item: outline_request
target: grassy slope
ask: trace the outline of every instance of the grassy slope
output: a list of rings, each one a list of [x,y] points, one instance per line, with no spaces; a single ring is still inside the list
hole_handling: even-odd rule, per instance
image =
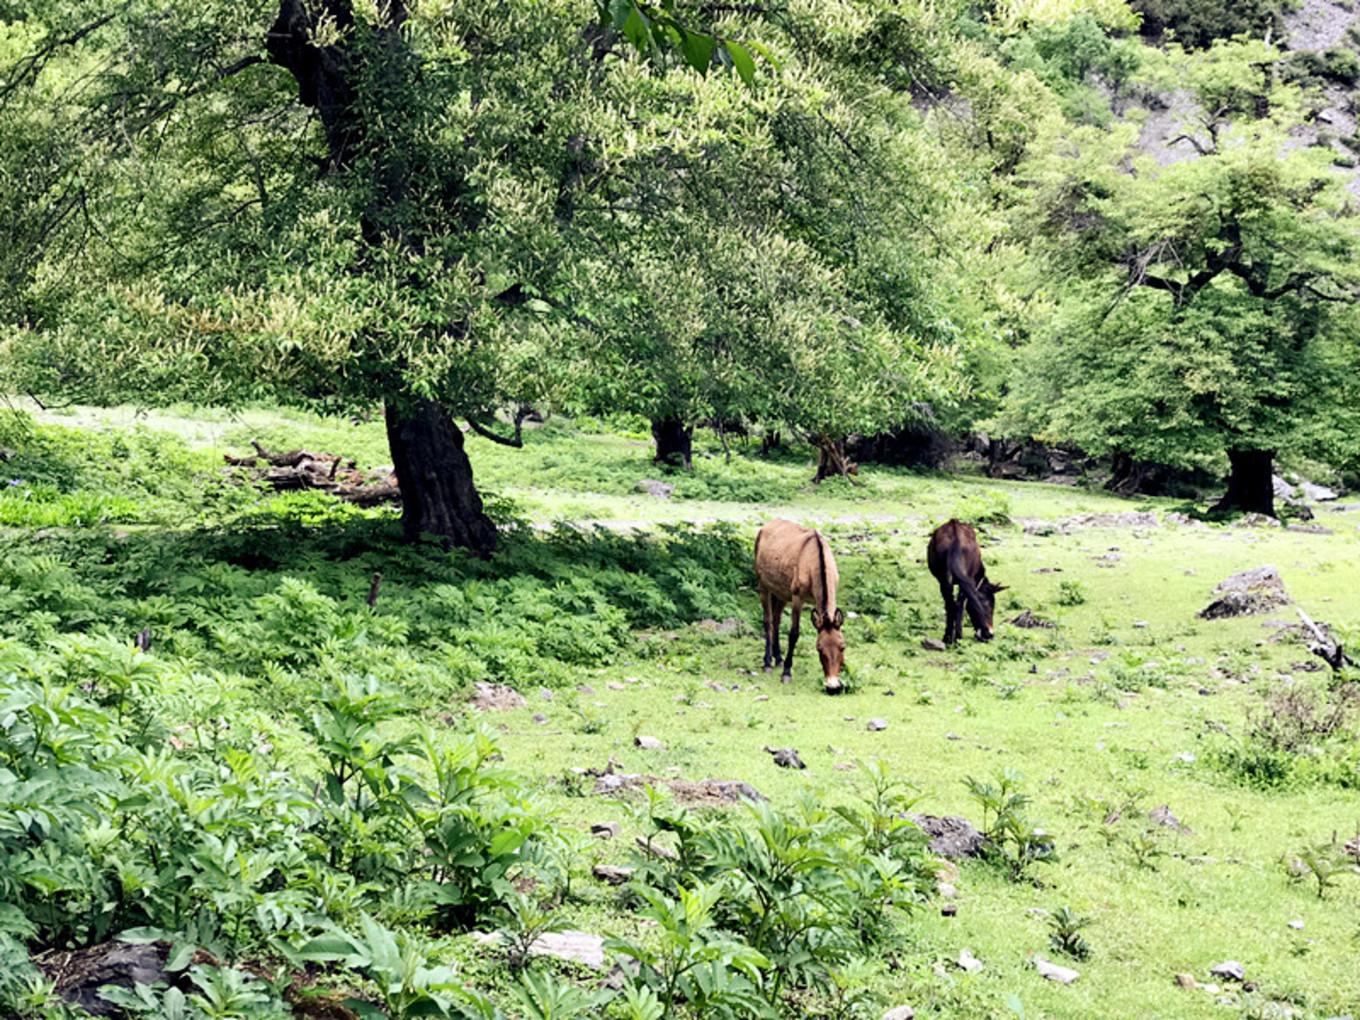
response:
[[[829,802],[857,793],[856,775],[831,766],[874,755],[921,786],[921,811],[978,815],[962,784],[1012,766],[1026,774],[1030,817],[1055,837],[1061,860],[1036,868],[1039,884],[1013,884],[981,863],[961,867],[959,917],[942,919],[932,904],[909,921],[910,947],[898,957],[903,970],[877,979],[891,1001],[912,1001],[921,1015],[1006,1016],[1006,995],[1017,994],[1028,1017],[1170,1017],[1225,1016],[1212,994],[1174,987],[1172,975],[1185,970],[1205,982],[1212,963],[1236,958],[1271,997],[1290,1000],[1317,1018],[1360,1009],[1360,975],[1353,966],[1360,884],[1347,875],[1320,900],[1307,883],[1290,883],[1282,862],[1303,847],[1360,829],[1356,792],[1325,785],[1262,793],[1235,784],[1206,762],[1262,703],[1262,694],[1309,654],[1296,644],[1266,644],[1260,618],[1213,622],[1194,619],[1219,578],[1266,562],[1278,567],[1293,597],[1316,618],[1347,625],[1360,620],[1360,593],[1347,580],[1360,565],[1359,513],[1321,514],[1335,536],[1239,528],[1090,529],[1036,537],[1013,525],[988,527],[984,545],[990,576],[1011,586],[997,610],[1003,619],[1026,607],[1059,623],[1057,632],[1002,630],[998,643],[941,654],[922,651],[919,641],[943,629],[937,592],[922,563],[926,535],[938,520],[1006,511],[1013,517],[1056,519],[1083,512],[1134,509],[1102,492],[870,470],[861,489],[835,483],[813,491],[807,462],[796,455],[773,463],[700,457],[695,479],[675,479],[678,497],[666,502],[635,492],[638,479],[656,476],[641,436],[579,436],[552,422],[519,453],[469,440],[480,482],[537,522],[585,518],[618,522],[733,520],[749,531],[776,514],[821,523],[831,535],[841,567],[848,653],[858,689],[832,701],[819,692],[815,652],[804,638],[791,686],[750,672],[760,663],[759,611],[753,588],[742,595],[747,632],[730,638],[697,626],[635,642],[612,665],[577,672],[594,694],[557,688],[549,700],[527,688],[528,707],[496,717],[509,768],[541,779],[546,795],[573,825],[614,817],[636,830],[621,806],[577,796],[570,769],[603,765],[612,754],[631,772],[747,780],[781,805],[804,789]],[[301,416],[256,412],[235,423],[194,413],[147,421],[219,452],[257,435],[269,445],[313,447],[383,461],[381,425],[337,426]],[[1046,924],[1027,911],[1063,905],[1095,920],[1086,934],[1095,952],[1072,987],[1050,985],[1027,967],[1027,953],[1047,950]],[[1195,833],[1150,832],[1157,855],[1140,867],[1132,845],[1145,831],[1141,812],[1166,803]],[[603,893],[574,907],[581,925],[607,929],[625,925]],[[774,768],[762,745],[797,747],[809,768],[800,774]],[[967,946],[988,966],[967,976],[949,964]],[[1136,693],[1119,690],[1141,660],[1156,660]],[[637,732],[661,737],[668,750],[644,752],[631,747]],[[1130,800],[1139,806],[1116,825],[1101,824],[1109,809]],[[591,858],[623,859],[622,843],[596,843]],[[1081,585],[1084,603],[1060,605],[1061,583]],[[52,420],[84,424],[109,419],[79,411]],[[888,720],[886,732],[865,732],[873,715]],[[1320,684],[1323,675],[1295,673],[1298,683]]]

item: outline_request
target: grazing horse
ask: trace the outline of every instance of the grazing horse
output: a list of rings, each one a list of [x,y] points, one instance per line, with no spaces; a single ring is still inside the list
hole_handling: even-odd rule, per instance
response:
[[[787,656],[783,661],[782,681],[790,682],[794,649],[798,639],[801,610],[805,601],[813,602],[812,621],[817,631],[816,645],[824,671],[824,686],[827,693],[836,693],[841,689],[840,672],[844,661],[843,612],[835,606],[838,575],[833,555],[826,541],[818,532],[779,518],[765,525],[757,535],[755,547],[755,566],[764,619],[765,646],[764,669],[768,674],[779,657],[779,629],[785,604],[791,604],[791,621]]]
[[[946,615],[945,645],[951,644],[962,638],[962,621],[965,607],[979,640],[986,641],[993,637],[993,617],[996,594],[1006,587],[994,584],[986,578],[976,535],[971,525],[952,519],[934,531],[929,542],[927,560],[930,571],[938,581],[945,605]],[[958,589],[957,598],[952,591],[956,585]]]

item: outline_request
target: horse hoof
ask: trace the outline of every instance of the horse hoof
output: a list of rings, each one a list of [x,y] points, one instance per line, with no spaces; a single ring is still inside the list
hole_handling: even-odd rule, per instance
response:
[[[763,672],[767,675],[773,672],[773,665],[767,665],[763,667]]]
[[[791,673],[785,673],[781,675],[781,683],[787,684],[791,682]]]

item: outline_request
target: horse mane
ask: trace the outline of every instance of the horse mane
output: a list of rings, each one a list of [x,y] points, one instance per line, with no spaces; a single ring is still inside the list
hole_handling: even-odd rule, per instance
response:
[[[818,608],[824,619],[828,610],[828,594],[827,575],[824,549],[821,534],[814,529],[813,538],[817,547],[822,589]]]

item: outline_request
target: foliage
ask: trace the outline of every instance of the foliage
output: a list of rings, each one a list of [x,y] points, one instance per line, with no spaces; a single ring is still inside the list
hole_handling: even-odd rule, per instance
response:
[[[1354,218],[1340,214],[1347,202],[1326,152],[1287,144],[1288,129],[1305,115],[1296,89],[1260,76],[1283,56],[1262,43],[1220,44],[1176,63],[1170,80],[1192,91],[1205,112],[1202,122],[1186,125],[1186,139],[1198,156],[1160,169],[1130,148],[1127,130],[1059,129],[1067,154],[1040,154],[1020,171],[1032,194],[1021,228],[1058,277],[1071,281],[1054,292],[1062,303],[1051,330],[1031,344],[1010,401],[1011,414],[1035,435],[1074,442],[1088,452],[1120,452],[1158,463],[1191,466],[1232,451],[1305,451],[1338,465],[1353,459],[1347,428],[1336,416],[1351,377],[1340,368],[1357,335],[1349,296],[1356,283],[1344,253],[1354,245]],[[1128,159],[1139,172],[1130,175],[1117,169]],[[1270,110],[1271,120],[1256,119],[1259,110]]]
[[[990,854],[1004,866],[1013,882],[1031,879],[1030,866],[1039,862],[1053,862],[1056,858],[1054,843],[1047,833],[1031,824],[1022,809],[1030,803],[1030,796],[1020,791],[1026,777],[1017,770],[1008,766],[997,775],[995,784],[968,777],[964,782],[971,796],[982,810],[982,829]]]
[[[1062,906],[1053,911],[1047,920],[1050,928],[1049,945],[1052,950],[1078,960],[1085,960],[1091,955],[1091,948],[1080,931],[1091,923],[1090,919],[1080,917],[1067,906]]]

